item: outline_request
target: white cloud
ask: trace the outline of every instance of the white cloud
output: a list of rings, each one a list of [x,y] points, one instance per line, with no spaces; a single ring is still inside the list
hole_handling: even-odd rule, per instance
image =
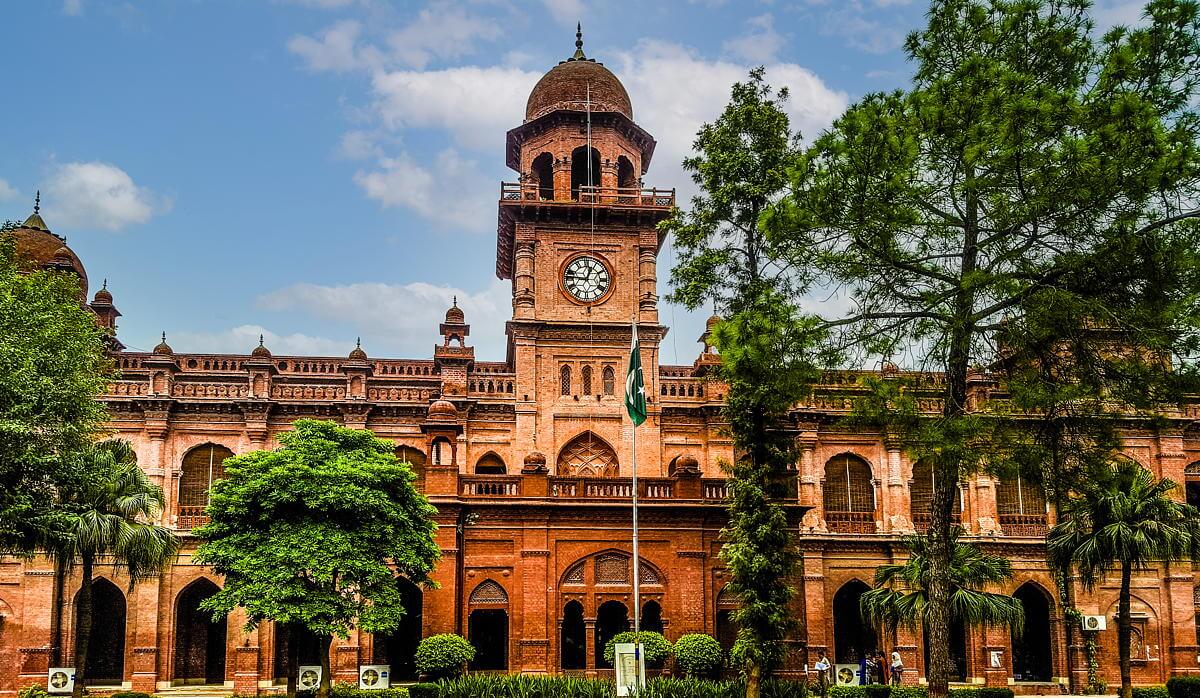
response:
[[[425,71],[402,70],[376,73],[373,79],[376,112],[386,127],[393,129],[412,127],[440,128],[448,131],[457,144],[476,149],[499,151],[505,131],[521,123],[528,94],[542,73],[501,66],[482,67],[465,66],[439,70]]]
[[[70,16],[82,16],[84,9],[82,0],[64,0],[62,7],[63,14]]]
[[[379,155],[380,151],[374,134],[358,130],[353,130],[344,133],[339,144],[337,152],[341,157],[352,160],[363,160],[375,155]]]
[[[1130,26],[1142,23],[1147,0],[1099,0],[1093,9],[1092,14],[1098,29],[1105,30],[1116,25]]]
[[[263,336],[265,346],[277,355],[330,356],[345,356],[354,346],[353,339],[339,340],[297,333],[281,335],[255,324],[248,324],[217,332],[177,332],[170,335],[168,340],[174,350],[184,352],[207,353],[227,353],[246,354],[259,344],[259,335]]]
[[[18,196],[18,191],[13,187],[4,179],[0,179],[0,201],[6,201],[16,199]]]
[[[480,175],[477,162],[463,158],[455,149],[445,149],[425,167],[405,152],[393,157],[379,158],[377,170],[356,172],[355,180],[369,197],[378,201],[385,207],[398,206],[410,209],[433,222],[443,225],[449,224],[473,231],[486,231],[494,227],[494,208],[498,193],[490,180]]]
[[[723,50],[744,61],[756,64],[764,64],[774,61],[778,52],[784,44],[784,37],[774,30],[774,17],[768,13],[746,20],[747,31],[737,37],[728,40],[723,43]]]
[[[119,230],[128,226],[147,222],[152,216],[170,209],[171,201],[146,188],[137,185],[128,174],[115,165],[98,161],[65,163],[53,171],[42,189],[45,215],[53,225],[68,229],[73,228]]]
[[[320,320],[345,324],[362,336],[364,349],[372,356],[372,344],[386,346],[409,357],[429,357],[434,344],[439,341],[438,326],[455,297],[472,327],[469,341],[475,344],[479,359],[503,360],[505,347],[504,322],[511,314],[511,291],[508,283],[495,279],[488,288],[473,293],[456,287],[417,282],[407,284],[363,283],[331,286],[303,283],[282,288],[260,296],[257,300],[258,307],[268,310],[299,312]]]
[[[318,39],[302,35],[292,36],[287,45],[291,52],[304,58],[311,70],[341,72],[353,70],[362,66],[364,60],[355,48],[361,32],[361,24],[353,20],[343,20],[325,29]]]
[[[543,4],[547,10],[555,20],[561,24],[568,25],[572,25],[582,20],[586,11],[585,3],[581,0],[543,0]]]
[[[902,0],[876,0],[869,4],[861,0],[844,0],[832,4],[818,16],[821,30],[824,35],[840,37],[848,45],[868,53],[881,54],[897,49],[902,45],[908,29],[896,16],[882,14],[878,9],[907,4]]]
[[[388,41],[392,56],[402,64],[421,69],[432,60],[439,58],[451,58],[470,54],[476,50],[478,40],[491,40],[502,36],[501,24],[493,20],[468,14],[463,9],[440,3],[421,10],[413,21],[403,28],[390,34]]]

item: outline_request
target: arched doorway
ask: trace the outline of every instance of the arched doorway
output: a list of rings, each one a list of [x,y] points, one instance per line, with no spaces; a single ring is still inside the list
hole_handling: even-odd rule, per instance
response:
[[[642,611],[640,618],[640,628],[645,631],[652,632],[656,632],[662,634],[664,630],[661,605],[656,600],[649,600],[643,604]]]
[[[612,664],[604,659],[604,651],[607,644],[615,635],[630,630],[630,621],[627,607],[623,603],[609,600],[603,603],[598,609],[596,625],[595,664],[597,668],[612,669]]]
[[[375,635],[371,661],[376,664],[384,664],[390,666],[390,676],[393,681],[416,680],[415,653],[422,638],[423,618],[423,594],[420,588],[407,579],[398,577],[397,582],[405,612],[398,627],[391,633]]]
[[[1051,600],[1044,590],[1034,583],[1025,583],[1012,596],[1022,602],[1025,618],[1023,631],[1019,634],[1012,633],[1012,646],[1013,680],[1023,682],[1050,682],[1053,672],[1053,648],[1051,632]]]
[[[509,600],[506,590],[497,582],[489,579],[482,582],[472,591],[467,604],[471,609],[468,619],[468,639],[476,651],[476,656],[470,667],[475,670],[494,671],[506,670],[508,666],[508,618],[507,607]]]
[[[289,627],[279,623],[274,623],[275,650],[274,655],[274,675],[276,683],[285,683],[288,675],[288,659],[290,651],[294,645],[296,653],[296,667],[303,666],[319,665],[321,649],[319,638],[305,627],[301,626],[293,626]]]
[[[600,153],[594,148],[590,149],[590,159],[588,155],[589,147],[581,146],[572,150],[571,159],[571,193],[572,199],[579,200],[581,187],[596,186],[600,185]]]
[[[875,631],[863,620],[860,608],[861,595],[870,589],[866,584],[858,580],[853,580],[842,586],[834,596],[833,605],[835,653],[835,662],[840,663],[856,663],[868,652],[873,652],[879,647]]]
[[[212,612],[201,610],[200,603],[220,591],[214,582],[202,577],[188,585],[178,597],[176,605],[176,629],[174,667],[174,679],[176,683],[219,684],[225,681],[227,621],[224,617],[214,622]]]
[[[530,174],[532,183],[536,185],[539,199],[550,200],[554,199],[553,178],[553,156],[548,152],[543,152],[535,158],[531,164],[531,170]]]
[[[963,621],[955,619],[950,626],[950,650],[951,672],[949,680],[957,682],[965,682],[967,678],[968,665],[967,634]],[[924,669],[927,677],[930,664],[928,636],[927,630],[923,635],[924,657]]]
[[[716,638],[727,654],[732,649],[736,641],[738,630],[734,615],[740,604],[739,600],[735,594],[726,587],[721,590],[716,599]]]
[[[109,579],[97,578],[92,581],[92,625],[87,650],[87,670],[85,680],[86,685],[107,685],[118,684],[123,682],[126,635],[126,600],[121,591]],[[78,600],[77,596],[75,621],[78,628]]]
[[[579,601],[573,600],[566,603],[562,624],[560,660],[562,670],[582,670],[586,668],[586,630],[583,607]]]

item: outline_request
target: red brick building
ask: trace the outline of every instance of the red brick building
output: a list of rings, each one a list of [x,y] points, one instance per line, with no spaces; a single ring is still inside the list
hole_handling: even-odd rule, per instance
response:
[[[191,560],[210,485],[229,455],[267,447],[299,417],[323,418],[374,431],[417,467],[421,488],[439,510],[437,590],[404,585],[411,609],[404,628],[386,638],[359,631],[336,643],[336,678],[355,681],[358,664],[390,664],[398,678],[408,678],[418,637],[451,631],[469,637],[479,649],[478,668],[540,673],[603,671],[602,642],[626,625],[633,610],[630,549],[631,441],[621,399],[631,319],[639,323],[651,415],[638,434],[643,624],[674,639],[685,633],[707,632],[730,644],[736,599],[723,591],[729,577],[718,555],[725,486],[720,464],[734,456],[720,416],[724,387],[706,376],[717,359],[705,335],[693,365],[661,366],[657,257],[664,241],[655,228],[675,203],[674,191],[644,185],[656,141],[634,121],[633,105],[616,75],[579,51],[546,73],[529,97],[525,122],[507,133],[506,162],[519,176],[500,188],[496,273],[513,284],[507,356],[503,362],[475,361],[465,312],[451,306],[429,356],[415,359],[376,358],[359,346],[344,357],[276,356],[262,345],[241,356],[179,353],[164,341],[150,353],[116,352],[122,374],[105,395],[115,436],[132,441],[143,469],[168,493],[164,520],[187,540],[176,565],[128,593],[126,579],[101,566],[98,571],[94,682],[149,690],[187,683],[223,683],[245,694],[280,682],[286,648],[271,623],[245,633],[241,616],[216,624],[196,609],[223,581]],[[865,649],[899,647],[914,681],[924,676],[923,640],[910,632],[882,638],[862,626],[856,606],[877,565],[904,558],[898,539],[928,519],[933,475],[884,434],[848,430],[841,422],[864,374],[844,371],[831,377],[809,404],[796,406],[794,428],[803,456],[796,465],[796,521],[803,551],[792,669],[824,649],[837,661],[854,661]],[[962,522],[974,540],[1013,559],[1017,575],[1003,590],[1024,599],[1029,620],[1020,638],[1000,629],[958,629],[953,649],[963,682],[1014,684],[1026,692],[1057,692],[1068,667],[1064,617],[1043,559],[1042,535],[1052,522],[1041,494],[1024,483],[978,476],[962,484]],[[1197,672],[1197,581],[1190,564],[1140,574],[1135,581],[1135,681],[1159,684],[1175,673]],[[49,659],[52,570],[45,560],[0,559],[0,696],[45,679]],[[1126,453],[1159,475],[1200,483],[1200,403],[1157,426],[1130,421],[1126,430]],[[21,254],[42,264],[75,271],[88,286],[83,264],[36,212],[15,233]],[[1084,613],[1107,617],[1110,629],[1099,634],[1103,672],[1115,682],[1115,582],[1079,599]],[[103,287],[90,305],[103,325],[113,328],[119,313]],[[1002,389],[990,375],[972,376],[973,399],[985,399]],[[924,408],[938,411],[942,377],[926,373]],[[75,607],[68,597],[64,637],[68,654]],[[311,641],[299,638],[302,663],[315,663]]]

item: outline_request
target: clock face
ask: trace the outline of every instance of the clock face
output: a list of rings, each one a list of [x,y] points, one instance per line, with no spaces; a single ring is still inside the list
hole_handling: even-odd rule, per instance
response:
[[[564,286],[571,295],[579,301],[587,303],[596,301],[607,293],[610,283],[610,275],[606,266],[594,257],[580,256],[571,261],[564,270]]]

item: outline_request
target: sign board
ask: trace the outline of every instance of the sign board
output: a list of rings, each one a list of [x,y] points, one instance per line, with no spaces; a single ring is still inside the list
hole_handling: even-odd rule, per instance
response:
[[[1004,668],[1003,663],[1003,650],[990,650],[989,655],[990,660],[989,663],[990,668]]]
[[[298,690],[315,690],[319,688],[321,682],[322,670],[320,665],[303,665],[298,667]]]
[[[852,664],[835,664],[834,671],[835,684],[839,686],[856,686],[861,684],[861,668],[859,664],[856,663]]]
[[[634,643],[617,643],[614,647],[614,665],[618,697],[635,696],[642,692],[646,684],[645,660],[644,651],[637,652]]]
[[[359,667],[359,688],[367,690],[384,689],[388,688],[390,684],[390,665],[363,665]]]
[[[72,693],[75,679],[75,672],[74,668],[50,668],[48,671],[47,688],[47,692],[51,694],[68,694]]]

